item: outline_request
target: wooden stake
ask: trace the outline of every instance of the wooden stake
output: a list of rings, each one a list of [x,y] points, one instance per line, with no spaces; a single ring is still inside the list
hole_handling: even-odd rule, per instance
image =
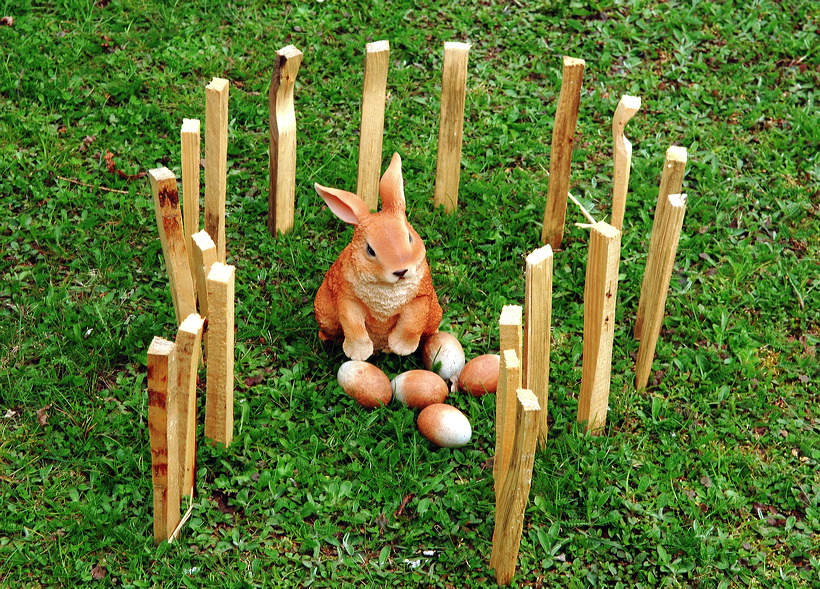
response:
[[[521,387],[522,381],[520,360],[515,350],[509,349],[502,351],[501,356],[500,372],[496,398],[496,447],[494,463],[494,480],[497,492],[506,479],[506,474],[509,467],[515,435],[516,396],[515,391]]]
[[[655,249],[650,248],[640,299],[644,303],[642,321],[642,332],[636,365],[636,389],[643,390],[647,385],[653,359],[663,319],[667,294],[674,266],[674,261],[679,242],[685,212],[687,196],[683,194],[674,194],[666,197],[667,204],[656,211],[662,217],[656,217],[653,227],[653,244]],[[654,239],[656,231],[659,237]]]
[[[554,251],[560,249],[563,236],[570,180],[570,172],[574,137],[580,104],[580,96],[585,65],[585,60],[563,56],[563,66],[562,83],[556,113],[551,147],[549,184],[541,239],[543,243],[551,245]]]
[[[229,81],[221,78],[214,78],[206,87],[205,171],[204,228],[212,238],[217,247],[217,259],[224,263],[226,256],[225,222],[228,130],[228,115]]]
[[[614,335],[620,249],[620,232],[607,223],[597,222],[591,229],[584,299],[584,329],[582,377],[577,418],[579,422],[586,423],[586,429],[596,435],[601,434],[605,425],[609,398],[613,339]]]
[[[357,194],[372,211],[377,209],[379,198],[379,184],[381,171],[386,92],[389,61],[389,41],[378,41],[366,44],[365,72],[364,76],[357,186]]]
[[[513,349],[520,360],[522,358],[523,340],[523,310],[521,306],[517,305],[505,305],[502,309],[499,321],[500,349],[502,354],[504,350]]]
[[[659,189],[659,195],[656,207],[652,233],[650,239],[649,251],[658,250],[660,246],[656,243],[661,237],[661,231],[656,232],[654,224],[660,219],[664,219],[668,216],[662,209],[666,207],[669,202],[668,196],[674,194],[680,194],[687,160],[687,148],[676,146],[671,146],[666,150],[665,163],[661,178]],[[648,285],[649,274],[645,271],[641,291],[634,330],[634,337],[638,340],[642,339],[643,326],[646,314],[646,295],[655,285]]]
[[[192,236],[191,241],[194,260],[194,268],[196,276],[196,282],[199,304],[200,315],[207,319],[209,315],[207,283],[207,277],[213,264],[217,261],[216,247],[213,241],[206,231],[202,230]],[[207,351],[208,347],[207,342],[208,339],[207,332],[203,334],[203,341],[205,352],[205,358],[207,358]]]
[[[158,168],[148,172],[153,195],[155,214],[168,276],[177,325],[190,314],[196,312],[196,301],[189,263],[176,179],[173,173],[167,168]]]
[[[177,365],[177,381],[179,428],[183,434],[179,438],[179,489],[182,496],[193,496],[196,448],[196,394],[197,374],[201,351],[201,341],[204,323],[203,318],[197,314],[191,314],[180,325],[177,333],[175,346]]]
[[[179,521],[180,510],[178,448],[176,409],[171,388],[177,377],[174,355],[175,343],[155,336],[150,345],[148,352],[148,416],[149,434],[152,457],[152,473],[154,508],[154,538],[156,544],[169,540]]]
[[[449,214],[457,209],[461,164],[462,151],[468,53],[471,45],[464,43],[444,42],[444,61],[442,81],[441,109],[438,145],[437,166],[434,200],[434,207],[444,206]]]
[[[621,232],[623,221],[631,168],[632,144],[624,135],[624,130],[627,123],[641,107],[641,98],[625,95],[620,99],[613,117],[612,127],[613,145],[613,160],[614,164],[613,179],[612,205],[611,224]]]
[[[182,203],[186,247],[190,245],[191,236],[200,230],[200,170],[201,150],[200,121],[196,119],[184,119],[180,132],[181,138]],[[189,247],[188,254],[193,282],[197,281],[192,251]]]
[[[291,44],[277,51],[275,67],[272,77],[268,95],[270,136],[269,155],[268,229],[271,234],[286,233],[292,229],[294,221],[296,164],[296,124],[294,100],[295,80],[304,54]]]
[[[234,267],[217,262],[213,264],[207,278],[208,320],[208,350],[205,421],[205,436],[215,442],[228,446],[232,440],[233,432],[234,360]]]
[[[526,281],[524,349],[523,387],[533,391],[542,410],[540,415],[538,437],[540,446],[545,446],[548,435],[548,427],[547,420],[550,359],[550,334],[552,310],[553,254],[551,246],[545,245],[528,255],[526,259]]]
[[[515,438],[510,466],[503,485],[496,485],[496,510],[490,566],[495,569],[497,584],[506,585],[511,583],[516,567],[523,527],[524,515],[530,491],[536,442],[539,435],[539,427],[540,415],[543,411],[538,402],[536,395],[531,390],[519,389],[515,392],[517,397]]]

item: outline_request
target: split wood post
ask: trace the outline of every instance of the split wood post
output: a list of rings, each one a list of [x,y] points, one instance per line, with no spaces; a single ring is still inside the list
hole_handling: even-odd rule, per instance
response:
[[[656,211],[662,217],[656,217],[653,227],[653,236],[658,232],[658,238],[652,240],[655,247],[649,251],[643,287],[641,293],[641,299],[644,303],[642,322],[642,331],[636,364],[636,389],[643,390],[647,385],[658,338],[663,320],[665,305],[682,227],[687,198],[686,194],[674,194],[665,197],[667,204]]]
[[[561,88],[557,106],[551,146],[548,190],[541,238],[542,243],[551,245],[554,250],[560,250],[563,237],[568,195],[570,184],[570,172],[574,137],[580,104],[580,97],[585,66],[585,60],[564,56]]]
[[[200,230],[200,191],[201,127],[199,119],[183,119],[180,134],[181,145],[182,203],[186,246],[190,245],[191,236]],[[193,253],[189,247],[188,254],[193,281],[196,281]]]
[[[207,319],[209,314],[207,283],[207,277],[213,264],[217,262],[216,246],[210,236],[206,231],[202,230],[192,236],[191,243],[194,260],[194,267],[196,278],[196,286],[198,295],[200,315]],[[208,345],[207,344],[208,336],[206,331],[203,335],[203,343],[205,351],[204,356],[207,358]]]
[[[505,482],[510,463],[515,435],[516,396],[515,391],[522,386],[522,375],[520,359],[516,350],[512,349],[501,350],[500,370],[496,398],[496,443],[493,473],[496,492],[500,492],[499,486]]]
[[[613,117],[612,127],[613,145],[613,160],[614,164],[612,201],[611,224],[620,231],[622,230],[631,167],[632,149],[632,144],[624,135],[625,126],[641,107],[641,98],[625,95],[620,99]]]
[[[496,509],[490,566],[495,569],[497,584],[502,585],[509,585],[515,572],[523,528],[524,515],[530,491],[536,443],[538,438],[540,415],[544,409],[539,404],[536,396],[531,390],[520,389],[516,390],[516,428],[510,464],[503,484],[496,484]]]
[[[205,436],[215,442],[228,446],[232,440],[233,434],[234,366],[234,290],[235,270],[233,266],[216,262],[212,266],[207,278],[208,320],[208,346],[205,421]]]
[[[205,171],[204,228],[212,238],[217,247],[217,259],[224,263],[226,258],[226,246],[225,225],[227,161],[229,80],[214,78],[206,87]]]
[[[686,148],[678,146],[672,146],[667,149],[665,156],[665,162],[660,181],[658,201],[657,201],[652,233],[650,237],[649,252],[659,248],[656,242],[660,239],[660,230],[656,234],[654,224],[660,219],[667,218],[662,209],[669,203],[668,196],[674,194],[680,194],[682,190],[682,183],[688,157]],[[642,284],[634,331],[634,338],[641,341],[646,311],[646,294],[651,290],[651,286],[647,283],[649,276],[647,271],[645,271]]]
[[[357,194],[372,212],[378,208],[385,110],[386,90],[389,62],[389,41],[378,41],[366,44],[365,70],[363,88],[357,186]]]
[[[169,169],[164,167],[148,171],[153,197],[155,214],[168,276],[177,325],[190,314],[196,312],[196,300],[189,262],[182,217],[179,202],[179,195],[175,176]]]
[[[597,222],[591,228],[584,297],[584,331],[582,376],[577,419],[579,423],[586,423],[586,430],[595,435],[602,434],[606,421],[609,398],[613,340],[614,335],[621,233],[605,222]]]
[[[533,391],[542,410],[540,415],[538,439],[541,447],[545,446],[548,435],[547,419],[550,360],[553,272],[553,252],[551,246],[546,245],[529,254],[526,259],[525,321],[523,387]]]
[[[275,236],[279,233],[286,233],[292,229],[294,221],[296,169],[296,124],[294,98],[295,81],[304,55],[291,44],[276,52],[276,60],[268,95],[270,136],[269,153],[269,181],[267,226],[270,233]]]
[[[460,177],[464,119],[468,54],[471,45],[465,43],[445,42],[444,49],[440,121],[438,144],[436,180],[434,194],[434,207],[444,206],[446,212],[451,213],[457,208]]]
[[[175,344],[162,338],[154,337],[148,349],[148,418],[149,434],[152,457],[152,472],[154,515],[154,537],[156,545],[170,539],[179,522],[180,514],[178,431],[177,407],[172,389],[176,381],[176,362],[174,356]]]
[[[175,349],[177,365],[176,373],[179,428],[182,433],[179,440],[179,487],[181,496],[193,496],[196,449],[196,393],[197,375],[201,351],[201,341],[204,323],[203,318],[197,314],[191,314],[180,325],[176,336]]]

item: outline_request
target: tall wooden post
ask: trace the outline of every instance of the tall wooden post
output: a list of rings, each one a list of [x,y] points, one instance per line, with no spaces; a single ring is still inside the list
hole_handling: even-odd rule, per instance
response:
[[[563,237],[568,195],[570,184],[570,172],[574,137],[580,105],[580,97],[585,64],[584,60],[564,56],[562,82],[555,118],[550,157],[550,172],[546,205],[541,239],[544,244],[549,244],[555,250],[560,250]]]
[[[212,265],[207,278],[208,302],[208,347],[205,422],[205,436],[213,441],[227,446],[231,443],[233,435],[234,359],[234,267],[217,262]]]
[[[632,144],[624,135],[624,130],[627,123],[639,110],[641,103],[641,98],[625,95],[620,99],[613,117],[612,127],[613,145],[613,164],[614,162],[611,223],[618,231],[622,230],[631,167],[632,149]]]
[[[192,252],[189,247],[191,236],[200,230],[200,170],[201,150],[200,121],[196,119],[183,119],[180,133],[181,147],[182,197],[182,208],[184,216],[184,225],[185,243],[188,248],[188,257],[193,279],[195,282],[195,273]]]
[[[204,322],[203,318],[197,314],[190,314],[180,325],[176,336],[175,349],[177,364],[177,400],[180,437],[179,442],[179,466],[180,470],[179,481],[180,495],[193,496],[196,449],[196,392],[197,374],[201,351],[201,340]]]
[[[609,399],[612,355],[620,253],[620,232],[607,223],[599,222],[591,227],[584,299],[584,332],[582,377],[577,418],[580,423],[586,423],[586,429],[596,435],[601,434],[605,425]]]
[[[545,446],[548,435],[548,399],[550,359],[553,269],[553,254],[551,246],[545,245],[528,255],[526,259],[526,280],[523,387],[533,391],[541,408],[538,432],[539,445]]]
[[[296,161],[296,124],[294,100],[295,80],[304,55],[293,44],[277,51],[275,67],[272,77],[268,97],[270,125],[268,213],[267,227],[271,234],[286,233],[292,229],[294,221]]]
[[[364,76],[357,186],[357,194],[372,211],[378,209],[380,175],[381,171],[387,77],[389,64],[389,41],[378,41],[366,44],[365,72]]]
[[[463,137],[463,128],[466,94],[467,61],[470,45],[465,43],[446,42],[444,46],[444,61],[442,82],[441,108],[438,144],[437,167],[434,195],[434,207],[443,206],[449,214],[457,209]]]
[[[221,78],[214,78],[206,87],[205,169],[204,227],[217,246],[217,259],[224,263],[226,258],[226,245],[225,228],[228,128],[228,117],[229,81]]]

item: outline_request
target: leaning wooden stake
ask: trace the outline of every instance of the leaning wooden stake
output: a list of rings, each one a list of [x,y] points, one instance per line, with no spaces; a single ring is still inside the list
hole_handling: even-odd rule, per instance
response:
[[[229,81],[221,78],[214,78],[206,87],[205,171],[204,227],[216,244],[218,260],[224,263],[226,256],[226,245],[225,228],[227,161]]]
[[[192,497],[194,485],[196,446],[195,436],[196,432],[196,394],[197,374],[201,352],[201,341],[204,323],[203,318],[197,314],[191,314],[180,325],[177,333],[175,346],[177,365],[176,373],[179,428],[182,434],[179,441],[179,464],[180,472],[179,481],[180,495]]]
[[[208,320],[208,347],[205,420],[205,436],[214,442],[229,446],[233,435],[234,360],[234,267],[217,262],[212,266],[207,278]]]
[[[168,276],[177,324],[190,314],[196,312],[196,300],[189,262],[176,179],[173,173],[166,167],[148,171],[153,194],[155,214]]]
[[[520,361],[515,349],[502,350],[499,380],[496,398],[496,443],[493,473],[496,488],[506,480],[506,473],[509,467],[513,444],[515,437],[515,422],[516,400],[515,391],[521,387],[522,382]]]
[[[552,308],[553,260],[552,246],[546,245],[528,255],[526,259],[526,280],[523,387],[534,391],[542,410],[539,421],[539,445],[545,446],[548,435],[547,417],[550,358],[550,336]]]
[[[602,434],[606,421],[609,398],[613,339],[614,335],[621,233],[605,222],[597,222],[591,229],[584,295],[584,328],[582,376],[577,418],[579,423],[585,423],[587,431],[597,435]]]
[[[570,184],[570,172],[574,137],[580,104],[580,96],[585,65],[585,60],[564,56],[563,61],[563,71],[561,88],[555,118],[550,157],[550,171],[546,204],[541,238],[542,243],[551,245],[554,251],[560,249],[563,237],[568,195]]]
[[[157,545],[164,540],[170,540],[180,518],[178,431],[177,407],[172,389],[175,385],[177,377],[174,353],[175,347],[174,343],[156,336],[151,343],[148,352],[148,422],[152,461],[153,500],[154,508],[154,540]]]
[[[357,193],[371,211],[378,208],[380,174],[381,166],[387,80],[389,61],[389,41],[378,41],[366,44],[365,72],[364,76],[358,168]]]
[[[687,148],[676,146],[672,146],[667,149],[665,157],[665,163],[660,182],[658,199],[655,214],[655,223],[667,216],[662,209],[669,203],[668,195],[680,194],[682,190],[682,182],[687,161]],[[641,291],[634,330],[634,337],[638,340],[642,339],[643,328],[646,315],[646,293],[650,292],[651,288],[647,281],[650,277],[645,270]],[[661,238],[661,231],[656,232],[653,224],[653,229],[650,239],[649,251],[658,250],[659,246],[656,242]]]
[[[457,209],[461,164],[468,53],[471,45],[464,43],[446,42],[444,46],[444,64],[443,69],[440,122],[438,144],[437,167],[434,200],[434,207],[444,206],[446,212],[451,213]]]
[[[196,119],[183,119],[180,133],[181,143],[182,199],[181,200],[184,217],[185,242],[188,247],[189,261],[193,280],[196,280],[192,252],[190,248],[190,239],[193,234],[199,231],[200,225],[200,176],[201,148],[200,121]]]
[[[653,239],[657,231],[657,239],[652,240],[655,249],[650,248],[640,300],[644,303],[642,321],[642,332],[636,365],[636,389],[643,390],[647,385],[655,350],[663,319],[666,300],[683,223],[687,198],[686,194],[674,194],[666,197],[666,204],[655,212],[661,216],[656,218],[653,227]]]
[[[502,585],[509,585],[515,572],[523,528],[525,510],[530,492],[536,442],[538,438],[540,415],[543,411],[534,393],[530,390],[518,389],[516,393],[516,422],[515,435],[509,468],[505,480],[500,484],[496,479],[496,510],[490,566],[495,569],[497,584]]]
[[[296,162],[296,124],[294,98],[295,81],[304,55],[291,44],[277,51],[275,67],[272,77],[268,95],[270,139],[269,150],[269,179],[267,228],[271,234],[285,233],[291,230],[294,222]]]
[[[613,180],[611,224],[620,231],[622,230],[631,167],[632,149],[632,144],[624,135],[624,130],[627,123],[636,113],[641,105],[640,97],[625,95],[620,99],[613,117],[612,127],[613,145],[613,159],[614,163]]]

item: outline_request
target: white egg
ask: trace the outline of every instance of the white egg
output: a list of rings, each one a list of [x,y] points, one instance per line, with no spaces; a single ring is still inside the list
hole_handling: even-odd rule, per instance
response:
[[[437,373],[446,381],[450,381],[458,377],[465,364],[465,356],[462,346],[455,336],[446,332],[437,332],[427,339],[423,348],[422,357],[425,368]]]
[[[458,409],[449,405],[440,403],[427,406],[421,411],[418,418],[418,427],[421,433],[431,442],[441,447],[456,448],[464,446],[470,441],[472,434],[471,424],[465,415]]]

